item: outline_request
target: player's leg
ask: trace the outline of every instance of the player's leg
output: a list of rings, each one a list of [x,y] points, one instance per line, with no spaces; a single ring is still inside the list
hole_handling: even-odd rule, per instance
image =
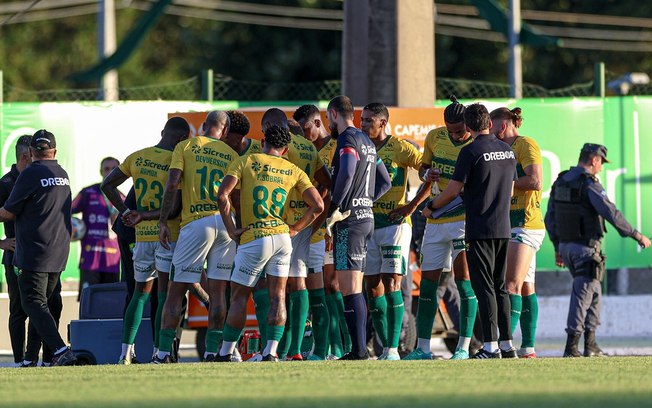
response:
[[[432,359],[430,344],[433,325],[438,306],[437,289],[442,272],[451,270],[452,245],[444,226],[446,224],[427,224],[424,233],[421,251],[422,257],[421,270],[422,268],[417,314],[417,328],[418,344],[414,351],[404,358],[405,360]]]
[[[328,351],[330,319],[326,301],[326,297],[324,287],[323,261],[325,249],[325,241],[321,240],[310,245],[310,252],[308,260],[308,276],[305,283],[309,293],[309,304],[312,317],[312,329],[314,341],[314,348],[308,360],[324,360],[327,356]]]
[[[497,313],[497,322],[499,330],[499,346],[502,358],[518,358],[516,349],[513,347],[510,313],[510,298],[506,287],[505,280],[507,265],[507,250],[509,243],[509,239],[494,239],[492,244],[494,248],[493,252],[494,256],[493,277],[496,297]]]
[[[377,358],[384,361],[389,344],[388,343],[387,300],[386,302],[385,291],[381,277],[381,272],[382,258],[381,249],[377,241],[378,235],[380,230],[375,230],[368,244],[366,266],[363,279],[365,291],[367,296],[368,308],[375,333],[383,348],[383,353]]]
[[[332,240],[326,237],[326,249],[324,257],[324,264],[323,268],[324,274],[324,286],[326,294],[326,300],[330,318],[329,329],[329,333],[331,352],[335,357],[339,358],[351,350],[351,341],[347,326],[344,317],[344,308],[343,297],[340,290],[334,264],[333,247]]]
[[[511,307],[510,315],[511,317],[511,331],[515,331],[517,325],[520,319],[522,308],[522,302],[521,289],[534,255],[534,249],[529,245],[524,242],[524,229],[515,229],[512,229],[512,238],[508,244],[507,263],[506,284],[509,295]]]
[[[287,318],[290,322],[290,344],[287,351],[287,358],[293,360],[302,360],[301,349],[305,332],[305,325],[309,310],[309,296],[306,284],[306,280],[308,273],[307,263],[309,258],[311,229],[307,228],[297,234],[291,238],[292,246],[292,250],[289,276],[287,284],[291,309],[289,309]]]
[[[451,359],[460,360],[469,358],[469,349],[473,335],[474,327],[477,315],[478,303],[475,293],[471,284],[466,254],[464,247],[465,243],[461,240],[457,242],[453,241],[453,252],[454,256],[453,267],[455,282],[460,298],[460,309],[459,318],[460,334],[456,350]]]
[[[521,289],[522,303],[522,307],[520,319],[520,324],[522,336],[522,343],[519,351],[519,355],[524,358],[536,358],[535,343],[536,333],[538,318],[538,300],[535,288],[536,258],[536,253],[539,249],[545,236],[545,230],[526,230],[529,244],[531,245],[534,251],[528,271]]]

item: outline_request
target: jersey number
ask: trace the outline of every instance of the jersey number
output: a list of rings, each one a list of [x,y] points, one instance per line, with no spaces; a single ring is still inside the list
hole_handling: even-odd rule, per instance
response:
[[[216,201],[217,199],[217,190],[219,187],[224,176],[223,172],[219,169],[215,168],[208,172],[207,165],[201,168],[196,170],[196,173],[200,175],[200,198],[204,201],[207,197],[211,199],[209,200]]]
[[[137,207],[139,211],[146,211],[160,209],[162,201],[164,189],[162,183],[156,180],[152,181],[148,186],[147,180],[138,177],[135,182],[135,188],[139,193],[137,200]],[[150,199],[148,203],[143,202],[148,191],[148,190],[152,190],[154,200]]]
[[[269,200],[270,196],[269,191],[265,186],[256,186],[253,190],[253,199],[254,203],[253,207],[253,211],[256,218],[261,219],[267,218],[270,214],[277,218],[282,218],[284,207],[285,200],[286,202],[287,193],[283,188],[278,187],[273,190],[271,194],[271,199]]]

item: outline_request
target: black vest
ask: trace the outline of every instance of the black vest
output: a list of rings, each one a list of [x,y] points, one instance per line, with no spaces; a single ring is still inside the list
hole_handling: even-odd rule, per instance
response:
[[[591,205],[588,195],[588,184],[593,177],[585,173],[574,179],[566,180],[564,176],[568,171],[563,171],[559,176],[552,188],[551,198],[555,205],[555,229],[560,242],[580,242],[592,245],[601,239],[605,232],[604,220]]]

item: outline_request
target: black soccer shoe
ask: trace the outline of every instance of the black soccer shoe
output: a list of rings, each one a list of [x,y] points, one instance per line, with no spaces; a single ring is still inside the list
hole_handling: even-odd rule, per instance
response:
[[[59,354],[56,354],[52,357],[51,366],[70,366],[76,363],[77,359],[73,352],[68,347],[65,351]]]
[[[506,359],[516,359],[518,358],[517,351],[514,347],[509,348],[511,349],[505,350],[500,350],[501,356],[501,358]]]
[[[500,359],[502,358],[501,351],[499,350],[495,352],[489,352],[482,348],[475,354],[470,358],[475,359]]]
[[[269,354],[262,357],[262,362],[278,362],[279,360],[278,356],[277,355]]]

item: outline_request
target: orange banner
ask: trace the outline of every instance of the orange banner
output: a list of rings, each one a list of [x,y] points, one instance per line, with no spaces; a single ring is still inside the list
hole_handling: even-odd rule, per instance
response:
[[[410,140],[422,146],[429,131],[437,127],[444,126],[443,115],[444,108],[407,108],[389,107],[390,116],[386,131],[390,135]],[[251,125],[248,137],[256,139],[262,139],[261,119],[266,109],[262,108],[252,108],[248,109],[242,109],[249,119]],[[168,118],[175,116],[179,116],[185,118],[191,126],[193,137],[200,127],[206,116],[207,112],[177,112],[168,114]],[[354,120],[355,125],[359,127],[360,123],[361,108],[356,108]],[[290,119],[295,109],[281,108]],[[327,126],[326,112],[322,109],[322,119]]]

